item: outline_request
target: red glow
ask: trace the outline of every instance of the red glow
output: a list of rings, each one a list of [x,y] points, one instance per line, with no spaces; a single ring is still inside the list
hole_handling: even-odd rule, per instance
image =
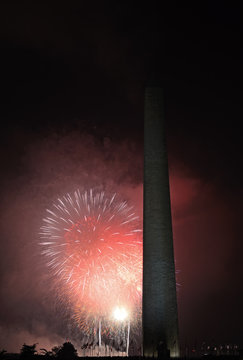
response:
[[[82,195],[77,191],[73,197],[69,195],[60,200],[58,205],[54,204],[55,212],[49,211],[52,216],[43,220],[48,224],[42,227],[44,241],[40,244],[48,248],[42,252],[48,259],[47,265],[50,267],[59,288],[72,302],[76,319],[81,318],[85,312],[85,317],[109,317],[115,306],[123,305],[131,312],[141,306],[142,278],[142,231],[137,228],[139,221],[132,208],[127,203],[116,200],[116,196],[106,197],[103,192],[93,194],[92,190]]]

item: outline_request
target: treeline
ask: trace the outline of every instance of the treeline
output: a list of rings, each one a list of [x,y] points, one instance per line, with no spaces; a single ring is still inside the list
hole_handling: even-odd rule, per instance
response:
[[[79,357],[77,351],[72,343],[67,341],[62,345],[53,347],[49,352],[46,348],[41,348],[37,354],[36,344],[30,345],[24,344],[21,349],[19,354],[11,354],[4,350],[0,350],[0,360],[63,360],[77,360],[83,358],[88,357],[92,359],[98,359],[98,357],[92,356],[85,356]],[[190,359],[194,360],[198,359],[211,360],[243,360],[243,354],[241,350],[237,355],[213,355],[209,354],[200,356],[195,356],[190,357],[186,356],[178,358],[177,360],[186,360]],[[141,356],[129,356],[129,360],[137,360],[146,359]],[[159,359],[162,360],[169,360],[169,356],[160,356]],[[121,356],[109,356],[107,357],[112,357],[113,360],[120,360]],[[99,360],[105,360],[108,358],[103,356],[99,356]]]
[[[0,353],[0,360],[11,359],[17,358],[20,360],[30,360],[35,359],[38,357],[49,360],[55,359],[58,360],[76,360],[78,357],[77,351],[74,346],[71,342],[65,342],[62,346],[58,346],[54,347],[49,351],[48,350],[43,348],[41,349],[39,354],[37,354],[36,344],[30,345],[24,344],[21,349],[19,354],[8,354],[6,350],[1,350]]]

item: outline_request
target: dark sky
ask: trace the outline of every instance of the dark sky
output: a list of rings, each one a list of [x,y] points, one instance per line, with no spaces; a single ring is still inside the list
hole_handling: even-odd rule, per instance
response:
[[[158,2],[128,6],[119,1],[109,2],[95,1],[91,2],[77,1],[40,3],[25,1],[1,3],[0,15],[1,73],[1,150],[0,207],[1,213],[0,234],[1,245],[0,348],[17,351],[23,342],[38,342],[47,346],[62,342],[65,335],[53,315],[54,300],[47,296],[47,290],[43,284],[43,271],[38,259],[37,233],[46,207],[59,196],[72,191],[102,184],[105,188],[117,191],[137,206],[138,212],[142,215],[143,149],[143,101],[144,87],[154,65],[160,68],[166,93],[167,138],[171,188],[174,241],[178,283],[178,296],[181,344],[207,341],[221,343],[229,342],[242,343],[242,309],[243,297],[242,242],[240,218],[240,204],[242,199],[241,146],[242,137],[239,124],[242,117],[242,48],[239,43],[242,36],[242,7],[239,2],[227,3],[220,1],[205,2],[191,6],[175,1],[161,7]]]

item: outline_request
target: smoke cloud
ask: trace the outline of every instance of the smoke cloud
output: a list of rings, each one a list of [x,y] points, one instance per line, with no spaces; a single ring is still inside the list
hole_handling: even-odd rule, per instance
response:
[[[79,189],[81,191],[96,187],[111,192],[117,192],[125,200],[134,205],[137,213],[142,220],[142,174],[143,159],[142,154],[137,152],[135,143],[127,141],[116,143],[107,138],[99,141],[89,134],[81,134],[76,131],[62,134],[54,134],[44,137],[35,137],[33,142],[29,139],[22,154],[15,157],[16,171],[3,182],[1,197],[1,221],[2,251],[3,257],[1,263],[1,345],[9,351],[19,351],[20,345],[24,343],[38,342],[41,347],[50,347],[62,342],[71,335],[64,317],[57,310],[55,294],[51,292],[51,286],[48,286],[48,275],[40,257],[38,233],[46,210],[59,197]]]

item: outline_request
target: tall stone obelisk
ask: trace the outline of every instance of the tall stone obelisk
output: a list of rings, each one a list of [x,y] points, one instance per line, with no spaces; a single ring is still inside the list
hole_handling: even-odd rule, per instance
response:
[[[178,325],[176,288],[173,243],[170,200],[167,154],[165,140],[165,133],[164,96],[163,89],[158,85],[152,84],[145,89],[145,108],[144,131],[144,210],[143,267],[143,354],[147,357],[158,357],[158,349],[167,348],[170,352],[170,356],[179,356]]]

